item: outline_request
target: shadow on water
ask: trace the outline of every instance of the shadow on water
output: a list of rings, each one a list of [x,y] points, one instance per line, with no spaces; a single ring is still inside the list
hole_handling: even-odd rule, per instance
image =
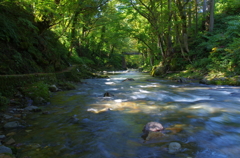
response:
[[[240,117],[239,106],[240,101],[239,97],[240,87],[218,86],[209,86],[197,84],[181,84],[153,78],[146,74],[135,72],[130,72],[119,74],[112,74],[109,79],[86,79],[87,84],[78,85],[77,90],[59,92],[54,94],[51,99],[51,105],[42,108],[51,113],[47,115],[43,115],[35,113],[28,117],[28,122],[32,125],[20,132],[21,137],[14,138],[18,144],[18,156],[22,158],[26,157],[43,158],[51,157],[64,158],[97,158],[101,157],[106,158],[189,158],[214,158],[237,157],[240,153],[240,126],[238,122]],[[141,138],[143,126],[149,121],[156,121],[161,123],[165,127],[164,136],[146,141]],[[168,146],[170,142],[176,142],[180,143],[182,147],[179,153],[173,154],[168,154]],[[103,97],[104,92],[108,92],[114,95],[113,97]],[[132,78],[136,81],[131,81],[121,82],[127,78]]]

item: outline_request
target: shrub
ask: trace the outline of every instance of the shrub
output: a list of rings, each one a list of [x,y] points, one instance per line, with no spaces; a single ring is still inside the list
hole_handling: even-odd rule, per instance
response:
[[[48,102],[50,99],[50,95],[48,87],[49,86],[41,81],[39,82],[37,82],[25,87],[21,88],[22,91],[25,96],[28,97],[33,100],[33,103],[38,104],[40,104]]]
[[[2,95],[0,92],[0,111],[1,111],[5,110],[9,103],[10,102],[9,99],[3,96]]]

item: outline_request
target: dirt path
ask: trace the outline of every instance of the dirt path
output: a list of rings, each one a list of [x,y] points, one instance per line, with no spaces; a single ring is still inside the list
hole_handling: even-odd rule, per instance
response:
[[[36,73],[24,74],[20,74],[6,75],[0,75],[1,78],[1,76],[10,77],[25,76],[32,75],[41,75],[46,74],[44,75],[48,74],[59,73],[67,72],[71,70],[77,66],[79,65],[73,65],[61,71],[49,73]]]

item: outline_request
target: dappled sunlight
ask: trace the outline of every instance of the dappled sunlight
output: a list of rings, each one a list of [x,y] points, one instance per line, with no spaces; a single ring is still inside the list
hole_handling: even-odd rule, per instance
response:
[[[151,84],[149,85],[141,85],[138,87],[145,88],[151,88],[154,87],[152,88],[157,87],[161,87],[161,85],[159,84]]]
[[[177,105],[166,105],[162,107],[162,109],[167,110],[175,110],[181,108]]]
[[[104,101],[108,103],[102,104],[90,104],[88,109],[87,110],[87,111],[95,113],[99,113],[109,111],[121,111],[125,113],[155,113],[156,111],[160,111],[160,107],[155,105],[148,105],[147,106],[146,101],[142,101],[142,104],[141,104],[134,102],[129,102],[125,101],[124,103],[121,99],[117,99],[119,100]]]
[[[105,89],[105,91],[116,91],[120,89],[117,88],[107,88],[109,89]]]
[[[139,92],[142,93],[152,93],[150,91],[146,91],[146,90],[139,89]]]
[[[194,105],[184,108],[183,107],[181,111],[184,111],[196,114],[197,115],[202,114],[207,115],[209,113],[213,113],[222,112],[223,110],[223,108],[219,107],[215,107],[211,105],[213,104],[203,103],[199,103]]]
[[[105,82],[106,85],[111,85],[115,84],[115,82]]]
[[[120,103],[128,100],[126,99],[115,99],[114,102]]]
[[[185,129],[190,125],[182,124],[176,124],[170,127],[164,128],[167,130],[169,130],[174,134],[181,132],[185,127]]]

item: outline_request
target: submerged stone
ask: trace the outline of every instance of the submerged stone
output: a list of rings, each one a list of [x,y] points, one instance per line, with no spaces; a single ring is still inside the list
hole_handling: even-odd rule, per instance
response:
[[[147,135],[146,140],[156,139],[162,137],[164,134],[160,132],[155,132],[151,131],[148,133],[148,137]]]
[[[169,145],[168,149],[168,153],[170,154],[174,154],[180,151],[181,148],[181,144],[177,142],[171,142]]]

